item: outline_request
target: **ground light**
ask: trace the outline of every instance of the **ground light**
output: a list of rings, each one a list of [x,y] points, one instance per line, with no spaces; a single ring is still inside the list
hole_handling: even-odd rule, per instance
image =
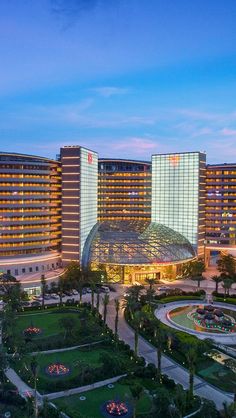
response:
[[[110,400],[106,402],[105,403],[102,407],[102,413],[105,418],[114,417],[132,418],[133,411],[132,407],[128,403],[121,401],[117,399],[118,400]]]
[[[53,377],[58,377],[68,375],[70,372],[70,368],[64,364],[59,362],[55,362],[48,365],[45,370],[47,374]]]

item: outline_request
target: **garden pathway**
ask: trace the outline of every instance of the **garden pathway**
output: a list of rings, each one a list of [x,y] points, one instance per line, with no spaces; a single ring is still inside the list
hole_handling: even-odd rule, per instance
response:
[[[69,389],[62,391],[48,394],[42,396],[50,400],[52,400],[58,398],[72,395],[81,393],[95,389],[106,386],[110,384],[112,384],[118,381],[121,377],[125,377],[127,375],[125,374],[118,376],[91,384],[85,386]]]
[[[222,391],[212,386],[202,379],[196,376],[195,375],[194,384],[194,388],[195,394],[215,402],[217,408],[222,409],[222,405],[224,401],[231,403],[233,400],[233,395]],[[162,368],[165,373],[177,383],[181,384],[185,389],[188,388],[189,376],[188,371],[183,367],[167,356],[163,355],[162,358]],[[134,333],[132,328],[125,322],[123,311],[121,311],[119,317],[119,324],[118,331],[120,339],[124,340],[133,350],[134,346]],[[139,355],[144,357],[148,363],[156,363],[157,356],[155,347],[143,338],[140,335],[139,340]],[[115,316],[115,308],[114,301],[111,300],[108,307],[107,323],[110,328],[114,330]]]

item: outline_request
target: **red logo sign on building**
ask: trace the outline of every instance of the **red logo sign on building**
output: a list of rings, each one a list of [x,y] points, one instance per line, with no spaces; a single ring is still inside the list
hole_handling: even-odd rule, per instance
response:
[[[91,164],[93,163],[93,157],[92,153],[88,153],[88,163]]]
[[[171,155],[169,158],[170,163],[173,167],[177,167],[179,164],[180,160],[180,156],[178,155]]]

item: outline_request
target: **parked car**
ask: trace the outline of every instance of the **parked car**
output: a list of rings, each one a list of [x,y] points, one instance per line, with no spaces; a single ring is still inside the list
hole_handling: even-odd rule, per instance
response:
[[[46,294],[44,297],[45,300],[50,300],[51,299],[51,295]]]
[[[31,305],[33,307],[41,306],[41,303],[40,302],[35,300],[35,301],[32,302]]]
[[[87,293],[92,293],[92,292],[91,288],[87,287],[86,289]]]
[[[65,295],[68,296],[73,296],[73,292],[71,291],[65,291]]]
[[[52,293],[51,295],[51,299],[59,299],[59,295],[55,293]]]
[[[87,289],[85,287],[84,289],[83,287],[82,292],[83,295],[87,293]]]
[[[109,287],[107,286],[101,286],[101,291],[105,293],[109,293],[110,291]]]
[[[172,287],[166,286],[160,286],[162,287],[158,287],[157,290],[160,291],[165,292],[172,289],[170,288]]]
[[[28,301],[22,301],[21,304],[22,307],[26,307],[31,306],[31,303]]]
[[[75,289],[72,290],[73,295],[78,295],[80,293]]]

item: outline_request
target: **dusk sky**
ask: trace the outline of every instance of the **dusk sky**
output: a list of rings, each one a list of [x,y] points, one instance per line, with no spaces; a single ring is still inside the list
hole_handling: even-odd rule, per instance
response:
[[[78,144],[91,148],[99,152],[99,156],[147,159],[154,153],[188,151],[206,151],[208,162],[236,162],[236,0],[20,0],[0,0],[0,151],[10,151],[54,157],[59,151],[60,146]]]

